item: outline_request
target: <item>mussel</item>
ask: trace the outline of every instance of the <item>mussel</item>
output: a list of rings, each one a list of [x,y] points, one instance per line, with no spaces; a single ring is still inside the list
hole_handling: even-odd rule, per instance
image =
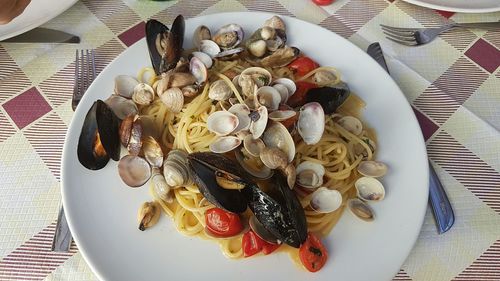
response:
[[[152,65],[157,75],[158,75],[174,68],[182,55],[182,48],[184,36],[185,24],[183,16],[179,15],[175,19],[170,30],[162,23],[156,20],[149,20],[146,24],[146,38]]]
[[[193,181],[195,182],[201,192],[207,200],[218,207],[234,213],[239,213],[244,212],[247,208],[247,200],[243,193],[236,189],[227,189],[219,185],[222,181],[217,178],[225,178],[224,182],[231,181],[238,185],[245,185],[244,191],[249,182],[245,173],[240,169],[238,164],[226,157],[220,154],[205,152],[197,152],[188,155],[188,162]]]
[[[255,185],[251,184],[241,191],[246,195],[248,201],[248,205],[259,222],[272,234],[279,240],[293,247],[298,248],[306,240],[307,234],[307,224],[304,210],[294,192],[288,188],[286,176],[280,172],[275,172],[270,181],[273,184],[267,194]]]
[[[350,91],[348,87],[344,86],[345,87],[326,87],[314,88],[309,90],[306,95],[306,103],[313,102],[318,102],[323,108],[325,114],[330,114],[336,112],[337,108],[341,106],[350,95]],[[294,107],[300,105],[294,105],[290,104],[290,106]]]
[[[88,112],[85,118],[80,135],[77,150],[78,158],[81,164],[87,168],[93,170],[97,170],[103,168],[111,158],[117,162],[120,158],[120,147],[119,132],[120,120],[113,112],[106,103],[101,100],[96,100]]]

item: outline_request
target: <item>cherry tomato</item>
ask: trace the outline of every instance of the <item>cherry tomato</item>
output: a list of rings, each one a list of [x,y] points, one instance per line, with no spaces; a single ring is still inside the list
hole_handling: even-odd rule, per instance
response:
[[[300,77],[319,67],[319,65],[311,59],[308,57],[303,56],[305,57],[300,57],[291,62],[288,66],[288,68],[292,70],[296,75]]]
[[[255,234],[252,230],[249,230],[248,232],[243,235],[242,242],[242,246],[244,257],[248,257],[260,252],[263,248],[263,243],[266,243],[262,239]]]
[[[324,6],[332,4],[335,1],[333,0],[311,0],[317,5]]]
[[[315,272],[320,270],[324,265],[328,257],[327,251],[319,239],[312,233],[308,233],[307,239],[301,246],[299,250],[299,257],[302,263],[307,270],[311,272]]]
[[[222,237],[230,237],[235,235],[241,232],[243,228],[241,221],[238,215],[234,213],[228,212],[222,209],[218,208],[213,208],[205,211],[205,217],[207,228],[210,232]]]
[[[295,93],[288,99],[287,104],[292,107],[296,107],[301,106],[305,103],[306,99],[306,95],[307,93],[310,89],[318,87],[317,85],[312,83],[301,81],[297,82],[296,83],[297,89]]]
[[[272,244],[267,242],[263,240],[263,249],[262,249],[264,254],[267,255],[273,252],[281,246],[281,244]]]

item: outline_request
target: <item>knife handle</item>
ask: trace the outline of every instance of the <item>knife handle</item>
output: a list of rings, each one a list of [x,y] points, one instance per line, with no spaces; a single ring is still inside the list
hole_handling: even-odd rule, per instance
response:
[[[441,184],[431,163],[429,162],[430,179],[429,190],[429,199],[435,218],[439,234],[441,234],[447,231],[451,228],[454,223],[455,219],[454,213],[450,202],[442,185]]]

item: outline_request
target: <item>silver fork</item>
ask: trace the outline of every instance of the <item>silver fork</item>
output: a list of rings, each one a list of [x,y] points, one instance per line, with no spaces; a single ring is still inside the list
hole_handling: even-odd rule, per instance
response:
[[[76,51],[74,82],[74,87],[72,99],[72,109],[74,111],[89,86],[95,78],[96,74],[95,67],[95,50],[76,50]],[[52,245],[52,251],[61,252],[68,252],[70,248],[72,240],[72,236],[65,217],[63,206],[61,205],[59,212]]]
[[[439,34],[455,29],[459,28],[480,29],[500,29],[500,21],[498,22],[491,22],[469,23],[453,23],[444,25],[440,27],[430,28],[406,28],[394,27],[381,24],[380,25],[383,31],[387,35],[387,39],[403,45],[412,46],[416,46],[425,44],[430,42],[436,38]]]

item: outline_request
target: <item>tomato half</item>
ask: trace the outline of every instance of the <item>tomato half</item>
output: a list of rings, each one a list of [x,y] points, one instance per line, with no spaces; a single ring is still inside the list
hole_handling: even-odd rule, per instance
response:
[[[335,1],[333,0],[311,0],[316,4],[322,6],[329,5],[333,3]]]
[[[307,270],[311,272],[315,272],[320,270],[324,265],[328,257],[327,251],[321,241],[312,233],[308,233],[307,239],[301,246],[299,250],[299,257],[302,263]]]
[[[305,57],[300,57],[291,62],[288,66],[288,68],[292,70],[295,74],[296,75],[300,77],[319,67],[319,64],[318,64],[310,58],[303,56]]]
[[[313,88],[319,87],[315,84],[307,82],[301,81],[297,82],[296,83],[297,89],[293,95],[288,99],[287,104],[292,107],[296,107],[301,106],[306,103],[306,95],[309,90]]]
[[[274,244],[268,243],[268,242],[263,240],[263,245],[262,250],[265,255],[271,254],[273,252],[278,249],[281,245],[282,244]]]
[[[233,236],[241,232],[243,228],[239,215],[234,213],[228,212],[222,209],[218,208],[213,208],[205,211],[205,219],[208,231],[222,237],[228,237]]]
[[[265,243],[266,242],[259,237],[251,230],[248,231],[248,232],[243,235],[242,241],[242,245],[243,253],[244,257],[248,257],[258,253],[263,249],[263,243]]]

